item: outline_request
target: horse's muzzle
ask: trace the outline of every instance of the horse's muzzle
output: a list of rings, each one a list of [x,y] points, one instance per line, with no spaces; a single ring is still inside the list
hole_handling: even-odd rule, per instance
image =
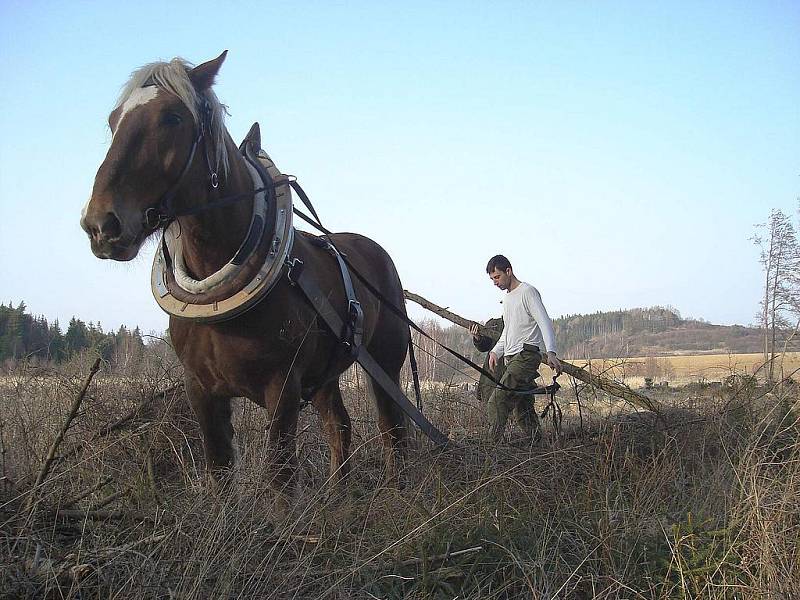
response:
[[[81,219],[80,223],[90,240],[91,249],[95,256],[102,259],[109,259],[121,261],[127,261],[133,259],[138,252],[138,245],[132,244],[122,236],[122,226],[116,215],[111,211],[99,217],[91,213],[85,214]]]

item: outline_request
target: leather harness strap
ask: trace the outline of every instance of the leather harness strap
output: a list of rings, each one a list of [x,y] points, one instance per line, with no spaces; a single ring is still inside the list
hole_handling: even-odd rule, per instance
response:
[[[327,237],[319,238],[325,243],[325,247],[335,258],[339,266],[342,279],[348,303],[347,320],[341,333],[341,342],[348,348],[348,352],[352,359],[357,359],[363,340],[363,326],[364,314],[361,305],[356,296],[349,270],[344,260],[343,256]]]
[[[341,254],[326,236],[319,237],[309,237],[309,241],[314,245],[326,250],[337,260],[348,305],[347,314],[347,319],[338,335],[339,344],[334,350],[329,358],[327,366],[322,376],[317,383],[303,390],[303,406],[307,405],[318,391],[341,372],[345,368],[353,363],[357,358],[363,342],[363,326],[364,314],[360,303],[357,298],[350,274]],[[291,267],[298,270],[303,268],[303,262],[295,258],[290,264],[289,281],[294,284],[291,278]],[[316,306],[312,302],[312,307],[318,312]]]
[[[411,403],[398,386],[375,360],[363,346],[358,350],[356,360],[375,381],[419,428],[430,439],[438,446],[443,447],[452,443],[447,436],[438,429]],[[330,330],[335,334],[342,331],[345,326],[341,318],[328,299],[313,279],[305,274],[302,261],[295,259],[287,262],[289,269],[288,275],[290,283],[298,287]]]

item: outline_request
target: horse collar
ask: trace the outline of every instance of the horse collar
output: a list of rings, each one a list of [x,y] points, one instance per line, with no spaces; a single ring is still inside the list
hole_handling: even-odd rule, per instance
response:
[[[165,230],[155,256],[151,273],[151,288],[158,305],[169,315],[199,322],[219,322],[238,316],[262,300],[280,278],[293,244],[292,205],[289,179],[282,175],[267,154],[248,136],[240,147],[252,177],[255,193],[250,228],[234,257],[220,269],[203,280],[196,280],[189,273],[184,263],[180,228],[175,220]]]

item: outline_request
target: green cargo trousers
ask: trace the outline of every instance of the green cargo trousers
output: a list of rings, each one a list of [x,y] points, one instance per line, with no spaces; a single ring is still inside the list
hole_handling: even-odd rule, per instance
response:
[[[524,432],[535,442],[541,437],[541,432],[539,419],[534,406],[533,395],[516,393],[495,387],[489,398],[487,405],[488,417],[490,425],[490,435],[493,440],[498,441],[502,439],[509,413],[513,412],[515,419]],[[538,351],[525,349],[517,354],[505,358],[505,370],[501,377],[500,382],[508,388],[527,389],[536,386],[535,380],[538,375],[538,368],[541,364],[542,356]]]

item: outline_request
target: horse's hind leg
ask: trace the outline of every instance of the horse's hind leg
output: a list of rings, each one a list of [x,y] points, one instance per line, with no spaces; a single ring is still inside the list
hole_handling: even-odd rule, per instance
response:
[[[343,481],[347,476],[350,469],[349,457],[351,440],[351,421],[343,402],[338,379],[334,379],[319,390],[314,396],[312,400],[315,407],[321,415],[328,439],[330,450],[330,476],[332,480]]]
[[[202,434],[207,465],[207,469],[215,479],[219,479],[227,469],[233,466],[236,458],[233,442],[234,431],[231,422],[231,398],[216,396],[208,393],[194,377],[188,374],[185,378],[185,384],[186,392],[197,418]]]
[[[272,451],[276,478],[273,484],[279,490],[293,490],[296,481],[297,463],[295,450],[296,446],[296,434],[299,411],[300,385],[295,376],[290,373],[285,379],[277,377],[268,385],[265,391],[264,404],[270,414],[270,423],[268,433],[268,441]]]
[[[407,425],[405,415],[392,398],[374,379],[370,378],[370,386],[375,400],[378,413],[378,424],[383,444],[387,471],[387,477],[391,479],[397,477],[397,457],[402,453],[407,441]],[[390,376],[391,380],[399,386],[399,375]]]

